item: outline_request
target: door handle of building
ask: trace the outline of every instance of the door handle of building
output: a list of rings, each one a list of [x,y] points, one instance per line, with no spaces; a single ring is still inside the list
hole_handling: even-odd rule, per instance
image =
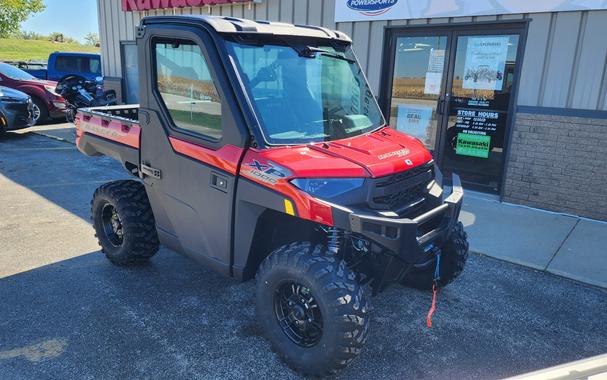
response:
[[[210,185],[211,187],[223,192],[228,192],[228,178],[224,176],[214,172],[212,172],[211,175],[210,181]]]
[[[441,115],[444,114],[445,110],[445,101],[444,99],[440,99],[438,102],[437,107],[437,114]]]

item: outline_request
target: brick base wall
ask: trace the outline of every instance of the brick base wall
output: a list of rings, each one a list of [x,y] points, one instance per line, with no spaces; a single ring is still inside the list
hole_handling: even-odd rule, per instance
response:
[[[607,120],[564,116],[517,113],[515,122],[509,160],[507,165],[504,193],[504,201],[531,206],[554,211],[569,213],[600,220],[607,220]]]

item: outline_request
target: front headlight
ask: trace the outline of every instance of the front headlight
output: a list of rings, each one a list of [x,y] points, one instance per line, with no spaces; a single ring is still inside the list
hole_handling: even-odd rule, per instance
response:
[[[296,187],[305,192],[320,198],[332,198],[356,189],[362,187],[364,183],[364,178],[298,178],[290,181]]]

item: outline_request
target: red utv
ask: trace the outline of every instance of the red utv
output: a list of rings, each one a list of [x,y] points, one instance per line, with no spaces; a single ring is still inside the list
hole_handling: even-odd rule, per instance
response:
[[[137,31],[141,105],[104,107],[80,110],[76,118],[78,148],[87,155],[106,155],[119,160],[136,179],[111,182],[98,188],[92,200],[92,219],[102,250],[110,261],[118,265],[140,263],[152,258],[161,243],[221,273],[242,280],[257,278],[257,318],[275,351],[293,368],[308,375],[323,375],[348,365],[360,352],[368,336],[370,319],[369,297],[396,282],[424,289],[447,285],[461,273],[469,251],[465,233],[458,220],[463,194],[458,176],[453,176],[451,194],[444,194],[441,174],[421,142],[387,126],[345,34],[318,27],[247,21],[230,17],[146,17]]]
[[[34,124],[41,124],[46,122],[51,119],[65,117],[66,103],[64,99],[54,91],[58,83],[52,81],[42,80],[36,78],[30,74],[14,66],[4,63],[0,63],[0,85],[18,90],[27,94],[32,98],[33,106],[33,120]]]

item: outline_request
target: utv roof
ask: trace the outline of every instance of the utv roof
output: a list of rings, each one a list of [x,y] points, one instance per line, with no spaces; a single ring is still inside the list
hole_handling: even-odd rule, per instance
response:
[[[332,39],[347,42],[352,42],[349,36],[342,32],[316,26],[300,25],[296,25],[278,22],[260,21],[255,21],[231,17],[215,16],[194,15],[190,16],[149,16],[142,19],[141,24],[144,25],[174,23],[194,23],[205,24],[209,26],[219,33],[279,35],[282,36],[297,36]]]

